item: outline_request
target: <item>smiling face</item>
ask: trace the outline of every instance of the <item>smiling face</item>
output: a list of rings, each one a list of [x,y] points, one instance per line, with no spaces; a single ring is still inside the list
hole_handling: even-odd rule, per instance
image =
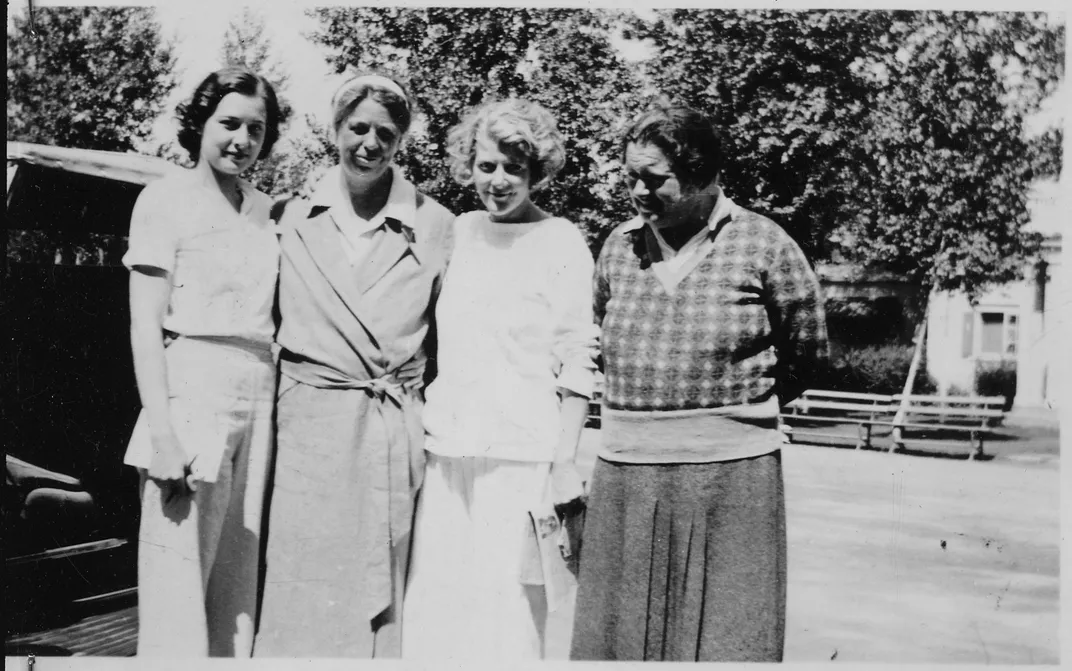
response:
[[[480,133],[475,142],[472,172],[476,192],[493,220],[499,222],[515,222],[521,220],[530,209],[531,175],[528,158],[502,145],[491,138],[485,133]]]
[[[257,160],[265,139],[267,114],[263,98],[232,92],[222,98],[213,113],[205,123],[201,138],[200,161],[206,162],[215,172],[225,175],[236,176],[248,169]]]
[[[645,222],[659,229],[670,228],[687,222],[694,218],[702,204],[703,189],[687,185],[679,180],[664,152],[657,146],[650,144],[628,144],[625,154],[625,179],[631,201],[638,213]]]
[[[370,98],[364,98],[338,126],[336,137],[341,167],[349,182],[375,182],[386,173],[401,143],[402,133],[384,106]]]

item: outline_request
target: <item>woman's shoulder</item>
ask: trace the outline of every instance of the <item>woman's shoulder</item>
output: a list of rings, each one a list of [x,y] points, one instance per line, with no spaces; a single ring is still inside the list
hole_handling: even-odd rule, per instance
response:
[[[293,228],[296,223],[314,216],[314,208],[310,199],[296,195],[289,197],[283,197],[275,199],[270,203],[269,218],[282,229]],[[322,211],[327,212],[326,207]]]
[[[148,203],[158,203],[163,207],[169,207],[172,203],[184,201],[193,188],[189,170],[177,170],[164,176],[147,183],[139,194],[138,201]]]
[[[557,216],[553,216],[542,221],[539,225],[540,229],[546,232],[545,234],[552,237],[557,241],[573,244],[580,243],[586,245],[584,232],[576,223],[565,217]]]
[[[188,211],[191,204],[199,201],[191,196],[192,190],[189,170],[179,170],[145,184],[137,198],[132,215],[132,221],[156,222],[161,223],[165,221],[172,222],[182,220],[181,213]]]
[[[644,225],[643,220],[638,216],[634,217],[615,226],[608,235],[604,243],[604,247],[625,244],[632,245],[633,237],[638,232],[643,230]]]
[[[759,238],[765,241],[769,245],[796,245],[792,237],[782,226],[772,219],[762,214],[737,206],[732,218],[726,227],[726,231],[730,237]]]
[[[433,198],[415,189],[417,226],[422,230],[431,233],[433,244],[439,247],[448,248],[451,244],[454,233],[453,223],[456,218],[453,213]]]
[[[419,190],[415,190],[416,205],[418,216],[433,222],[448,224],[454,220],[455,216],[452,212],[433,198],[424,193]]]

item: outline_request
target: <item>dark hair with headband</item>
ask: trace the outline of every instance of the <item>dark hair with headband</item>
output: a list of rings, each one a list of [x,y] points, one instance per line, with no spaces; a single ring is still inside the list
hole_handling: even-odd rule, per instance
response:
[[[195,90],[191,98],[177,107],[176,114],[179,123],[178,142],[195,161],[199,158],[202,135],[205,124],[215,111],[222,99],[232,92],[247,96],[259,96],[264,102],[266,114],[265,138],[258,159],[267,157],[279,136],[280,109],[274,88],[265,78],[244,69],[229,67],[214,72],[204,79]]]
[[[702,187],[714,182],[721,173],[725,157],[717,129],[711,120],[700,111],[664,100],[660,100],[634,122],[623,136],[621,147],[623,155],[629,144],[656,146],[665,154],[678,178],[690,185]]]
[[[412,119],[410,95],[403,84],[394,78],[378,74],[366,73],[350,79],[340,87],[333,97],[332,102],[333,129],[337,131],[342,123],[352,114],[354,109],[365,99],[371,99],[383,106],[403,135],[408,132]]]

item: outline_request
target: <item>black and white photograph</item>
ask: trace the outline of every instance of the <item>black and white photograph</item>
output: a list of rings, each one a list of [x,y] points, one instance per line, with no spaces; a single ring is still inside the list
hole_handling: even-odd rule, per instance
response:
[[[1071,405],[1072,280],[1062,239],[1071,219],[1067,10],[1057,5],[822,6],[806,2],[750,4],[320,4],[298,0],[71,4],[12,1],[7,4],[7,184],[0,273],[0,428],[7,467],[2,498],[6,664],[34,671],[73,657],[82,663],[197,668],[201,657],[240,659],[253,667],[389,660],[409,668],[511,668],[543,662],[1058,665],[1072,654],[1061,616],[1062,541],[1072,528],[1062,509],[1062,422]]]

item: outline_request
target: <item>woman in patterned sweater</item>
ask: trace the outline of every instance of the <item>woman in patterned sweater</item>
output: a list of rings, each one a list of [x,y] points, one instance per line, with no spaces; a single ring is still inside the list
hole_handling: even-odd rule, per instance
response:
[[[819,283],[800,249],[778,224],[734,204],[718,187],[723,155],[714,126],[703,114],[685,107],[661,104],[638,118],[623,140],[626,183],[638,216],[618,227],[607,240],[595,267],[595,320],[601,327],[606,382],[601,445],[590,496],[571,656],[576,659],[735,661],[781,661],[783,649],[786,594],[786,538],[778,407],[798,395],[827,351]]]

